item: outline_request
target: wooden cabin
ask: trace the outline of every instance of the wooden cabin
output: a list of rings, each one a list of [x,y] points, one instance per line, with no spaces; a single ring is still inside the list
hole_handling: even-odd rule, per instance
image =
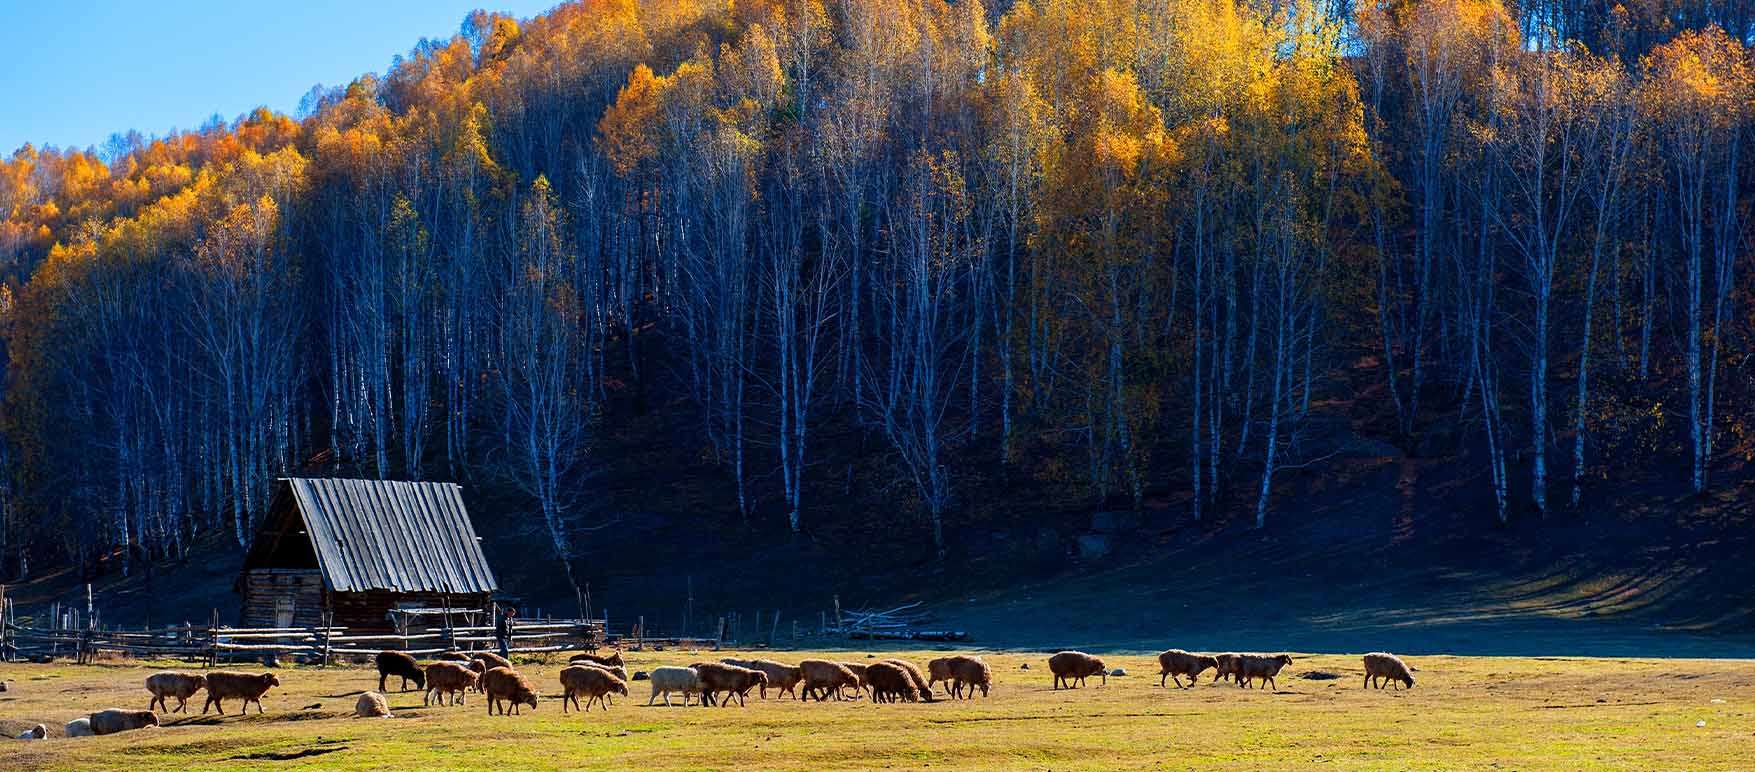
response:
[[[328,623],[357,631],[391,631],[393,609],[427,608],[484,609],[498,588],[455,483],[290,478],[277,480],[266,515],[247,554],[236,589],[242,597],[241,627],[306,627]]]

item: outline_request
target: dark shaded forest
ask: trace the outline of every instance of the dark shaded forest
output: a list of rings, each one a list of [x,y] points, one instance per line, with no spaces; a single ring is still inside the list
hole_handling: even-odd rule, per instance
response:
[[[247,542],[275,476],[298,474],[457,480],[517,497],[529,527],[571,573],[587,557],[603,438],[658,410],[686,414],[690,430],[643,438],[699,460],[676,473],[712,478],[716,508],[779,536],[837,520],[852,474],[821,459],[862,458],[861,484],[942,557],[972,484],[1026,478],[1102,511],[1169,498],[1182,518],[1272,527],[1286,477],[1337,452],[1312,412],[1368,381],[1378,410],[1367,434],[1403,454],[1457,456],[1492,487],[1478,527],[1588,508],[1592,491],[1658,468],[1698,494],[1753,457],[1748,173],[1739,143],[1755,117],[1750,2],[1601,2],[1122,0],[977,3],[937,0],[583,0],[526,21],[478,11],[451,40],[425,40],[383,74],[310,93],[295,117],[264,111],[164,138],[120,133],[102,149],[21,148],[0,165],[0,351],[6,364],[0,466],[0,577],[26,577],[43,564],[125,573],[143,561],[182,557],[202,541]]]

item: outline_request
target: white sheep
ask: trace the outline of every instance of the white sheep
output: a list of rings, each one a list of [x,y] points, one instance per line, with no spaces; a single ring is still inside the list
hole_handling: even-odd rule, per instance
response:
[[[701,693],[701,682],[697,670],[687,667],[659,667],[652,670],[649,675],[653,692],[647,704],[651,705],[662,694],[666,706],[670,706],[669,694],[674,691],[682,694],[685,707],[689,704],[689,695]]]
[[[96,736],[92,728],[89,717],[82,717],[69,722],[64,727],[66,737],[72,738],[77,737],[87,737]]]

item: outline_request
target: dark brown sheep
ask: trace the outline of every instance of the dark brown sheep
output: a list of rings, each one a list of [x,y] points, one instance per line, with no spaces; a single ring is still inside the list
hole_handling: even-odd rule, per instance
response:
[[[930,702],[934,699],[931,686],[924,674],[914,665],[906,660],[891,658],[882,661],[901,668],[908,674],[911,681],[924,701]]]
[[[470,653],[459,651],[448,651],[439,655],[437,659],[441,661],[462,662],[466,663],[474,659]]]
[[[385,692],[387,676],[396,676],[401,678],[401,691],[408,691],[408,682],[413,681],[417,689],[425,690],[425,678],[421,667],[413,656],[400,651],[380,651],[375,658],[377,669],[380,677],[378,691]]]
[[[428,664],[425,669],[426,691],[423,697],[423,704],[430,705],[436,691],[441,705],[446,704],[446,697],[450,696],[453,704],[462,704],[466,691],[477,685],[480,674],[473,669],[457,661],[444,661]]]
[[[1063,683],[1069,688],[1083,685],[1086,678],[1091,675],[1101,675],[1106,685],[1107,668],[1101,659],[1082,652],[1074,651],[1062,651],[1049,658],[1048,665],[1054,676],[1054,689],[1060,689]]]
[[[1373,652],[1363,655],[1363,662],[1365,669],[1365,686],[1374,686],[1381,689],[1385,683],[1394,685],[1398,690],[1404,682],[1409,689],[1415,685],[1415,679],[1408,665],[1397,656],[1386,652]]]
[[[215,707],[220,715],[224,715],[223,699],[243,699],[242,711],[247,712],[248,703],[255,702],[258,706],[259,714],[263,712],[261,698],[270,688],[281,685],[274,673],[251,674],[239,672],[215,671],[206,674],[208,697],[203,709],[204,716],[210,706]]]
[[[988,696],[992,678],[991,668],[979,658],[961,655],[949,657],[947,665],[952,683],[952,697],[962,698],[966,686],[968,690],[968,698],[973,699],[975,687],[979,687],[983,697]]]
[[[171,671],[163,671],[149,676],[146,680],[146,687],[153,697],[149,705],[149,710],[156,706],[169,712],[185,712],[188,698],[206,687],[206,678],[203,674]],[[169,709],[167,698],[174,697],[179,700],[179,707],[173,711]]]
[[[1258,679],[1262,681],[1262,688],[1272,687],[1278,689],[1274,679],[1281,670],[1292,662],[1292,658],[1287,654],[1271,655],[1240,655],[1236,676],[1239,686],[1245,688],[1253,681]]]
[[[157,715],[151,710],[137,711],[114,708],[91,713],[89,717],[92,733],[99,736],[151,727],[157,727],[159,723]]]
[[[805,660],[800,663],[803,688],[801,699],[808,699],[814,696],[819,701],[823,701],[826,694],[832,694],[836,700],[842,699],[841,689],[845,687],[858,688],[858,678],[852,671],[840,663],[824,660]]]
[[[869,665],[865,670],[865,681],[870,690],[874,702],[892,702],[897,701],[916,702],[921,697],[918,688],[907,670],[902,667],[887,661],[880,661]]]
[[[569,664],[575,664],[593,663],[606,666],[618,667],[625,666],[620,650],[606,656],[587,653],[576,654],[569,658]]]
[[[1183,687],[1179,676],[1188,676],[1190,681],[1186,688],[1192,688],[1198,681],[1198,675],[1206,669],[1219,667],[1216,657],[1205,655],[1196,655],[1180,649],[1170,649],[1159,654],[1158,658],[1161,668],[1160,686],[1164,686],[1167,677],[1175,680],[1179,687]]]
[[[1236,653],[1222,653],[1215,656],[1215,681],[1234,680],[1237,676],[1240,660],[1244,655]]]
[[[493,667],[481,676],[481,687],[486,695],[489,709],[489,715],[493,715],[497,711],[503,714],[507,714],[502,702],[511,702],[510,715],[519,714],[521,705],[529,705],[534,711],[537,707],[539,695],[528,680],[509,667]]]
[[[513,665],[507,659],[491,652],[483,651],[471,652],[471,659],[483,661],[484,665],[481,669],[482,672],[495,667],[503,667],[511,669]]]
[[[560,671],[559,679],[563,689],[563,714],[567,713],[569,701],[573,707],[579,707],[578,696],[583,695],[587,697],[587,701],[581,710],[588,710],[594,702],[601,700],[603,709],[607,711],[609,694],[620,694],[627,697],[629,692],[625,681],[616,677],[607,669],[588,665],[572,665]]]
[[[767,677],[762,671],[716,662],[701,662],[690,665],[697,673],[701,681],[703,705],[713,705],[717,699],[715,695],[722,692],[726,695],[723,699],[723,705],[729,705],[732,696],[736,697],[740,706],[745,704],[745,696],[750,689],[766,686]]]

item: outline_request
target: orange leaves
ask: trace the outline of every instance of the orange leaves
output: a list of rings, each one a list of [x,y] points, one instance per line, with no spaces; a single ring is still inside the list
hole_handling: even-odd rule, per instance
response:
[[[1755,79],[1746,49],[1715,26],[1699,31],[1690,30],[1655,48],[1641,60],[1645,83],[1641,93],[1642,109],[1656,120],[1696,120],[1717,129],[1737,124],[1749,114],[1752,99],[1755,95]]]
[[[656,140],[650,132],[658,114],[660,93],[664,85],[648,66],[640,63],[630,75],[627,83],[620,91],[615,102],[605,113],[598,125],[599,143],[620,176],[629,176],[642,164],[656,155],[658,148]]]

